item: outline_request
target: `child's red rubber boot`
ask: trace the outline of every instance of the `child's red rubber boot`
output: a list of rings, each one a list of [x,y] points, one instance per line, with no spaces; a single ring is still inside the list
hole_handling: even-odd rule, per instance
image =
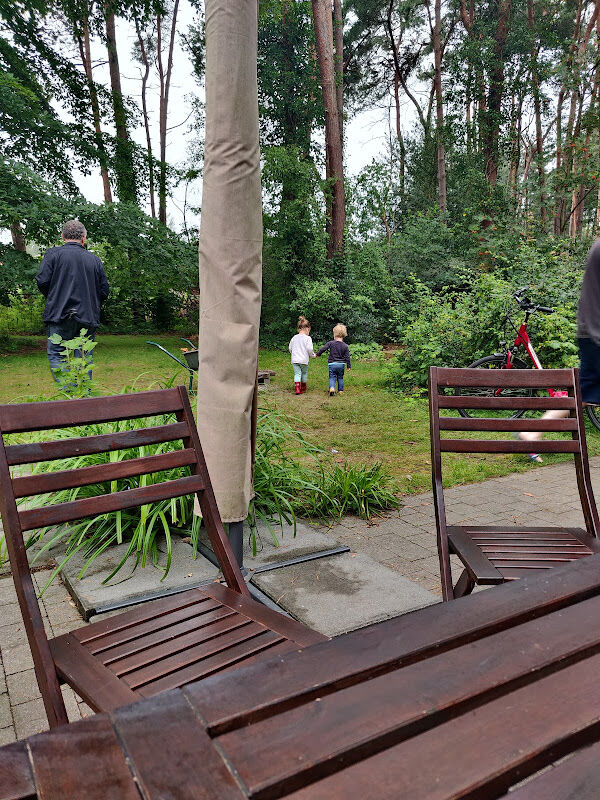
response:
[[[301,384],[300,382],[295,382],[294,387],[295,385],[295,393],[296,395],[300,395],[302,393]]]
[[[301,393],[305,393],[307,390],[307,384],[306,382],[302,382],[301,385]]]

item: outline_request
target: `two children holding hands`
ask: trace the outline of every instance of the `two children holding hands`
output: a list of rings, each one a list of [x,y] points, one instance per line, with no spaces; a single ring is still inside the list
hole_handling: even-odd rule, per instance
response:
[[[314,358],[328,351],[329,381],[329,393],[330,397],[334,396],[337,382],[338,393],[343,395],[344,387],[344,374],[346,365],[349,371],[351,367],[350,352],[348,347],[343,340],[347,335],[347,330],[345,325],[338,323],[333,329],[334,338],[328,342],[315,353],[310,335],[310,324],[304,316],[300,316],[297,327],[298,332],[291,340],[289,344],[292,365],[294,372],[295,391],[297,395],[305,392],[307,388],[307,377],[309,358]]]

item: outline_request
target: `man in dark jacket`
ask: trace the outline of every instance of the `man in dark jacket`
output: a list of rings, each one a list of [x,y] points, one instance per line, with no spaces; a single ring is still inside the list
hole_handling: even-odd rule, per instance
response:
[[[62,346],[49,341],[52,334],[59,334],[63,340],[70,340],[78,336],[84,328],[89,338],[94,338],[100,319],[100,306],[109,295],[109,284],[100,258],[85,249],[87,232],[83,224],[76,219],[65,223],[62,233],[63,245],[49,249],[45,254],[36,280],[39,290],[46,298],[43,320],[48,326],[47,352],[51,370],[56,380],[63,363]]]

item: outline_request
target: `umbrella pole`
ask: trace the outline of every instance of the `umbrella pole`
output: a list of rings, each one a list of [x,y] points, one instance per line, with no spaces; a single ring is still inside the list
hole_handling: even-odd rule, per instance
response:
[[[240,568],[243,569],[243,528],[244,524],[243,520],[238,522],[230,522],[228,525],[228,538],[233,551],[233,553]]]

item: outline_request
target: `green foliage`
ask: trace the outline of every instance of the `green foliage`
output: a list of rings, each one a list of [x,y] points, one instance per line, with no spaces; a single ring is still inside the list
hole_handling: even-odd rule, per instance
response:
[[[511,343],[522,320],[522,315],[511,296],[521,282],[510,283],[491,274],[483,273],[476,281],[471,293],[441,292],[436,294],[423,284],[414,283],[412,288],[417,290],[410,300],[414,316],[411,322],[404,315],[401,308],[398,312],[401,347],[395,359],[384,366],[386,384],[394,388],[408,391],[426,386],[430,365],[463,367],[477,359],[498,351],[500,341]],[[577,347],[575,343],[575,307],[574,303],[554,302],[552,297],[542,293],[537,286],[531,286],[531,296],[537,303],[554,305],[555,313],[550,315],[537,314],[531,319],[528,330],[543,366],[551,368],[577,365]]]
[[[18,353],[23,350],[30,348],[38,348],[38,342],[34,337],[20,336],[16,336],[4,333],[0,333],[0,355]]]
[[[90,396],[92,389],[92,370],[93,351],[98,343],[87,337],[87,330],[82,328],[79,336],[69,340],[64,340],[59,334],[53,333],[48,339],[55,345],[61,345],[62,365],[55,373],[60,392],[70,398],[80,398]]]
[[[41,334],[44,330],[42,315],[44,300],[40,295],[29,297],[19,293],[8,295],[7,299],[8,305],[0,305],[0,333],[7,334]]]
[[[328,276],[318,280],[305,279],[295,284],[296,296],[292,304],[291,309],[294,315],[304,314],[310,321],[313,327],[313,335],[323,334],[331,329],[338,319],[342,306],[342,296],[333,279]]]
[[[384,350],[381,345],[374,343],[367,344],[361,343],[357,343],[355,344],[350,344],[349,348],[352,360],[363,361],[376,361],[380,359]]]

